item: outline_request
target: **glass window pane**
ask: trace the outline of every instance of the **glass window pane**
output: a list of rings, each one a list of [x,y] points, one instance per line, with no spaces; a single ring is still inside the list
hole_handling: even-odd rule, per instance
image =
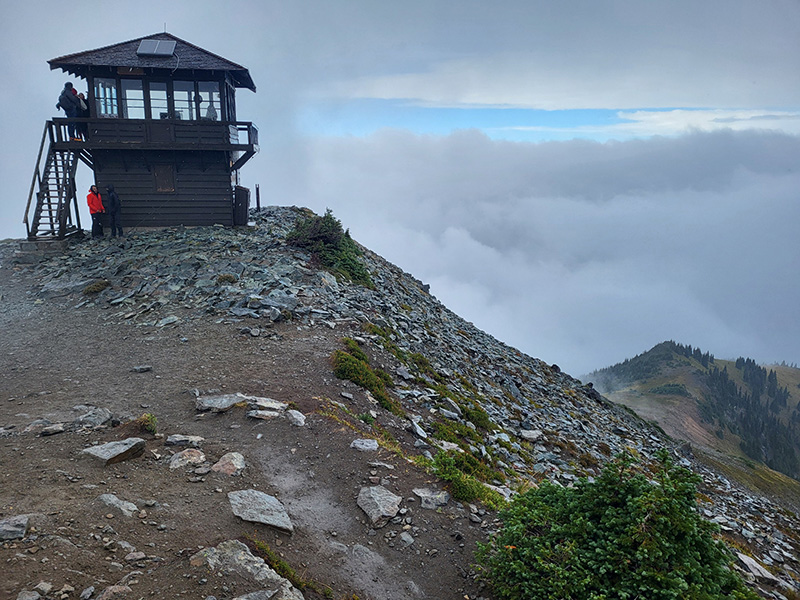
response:
[[[215,121],[220,119],[221,114],[221,102],[218,82],[199,82],[198,87],[200,102],[200,118]]]
[[[121,79],[122,101],[122,117],[128,119],[145,119],[145,113],[143,85],[141,80]]]
[[[167,86],[166,82],[150,82],[149,85],[150,96],[151,118],[154,119],[169,119],[169,113],[167,93]]]
[[[191,120],[195,119],[196,112],[193,100],[194,96],[194,82],[188,81],[174,81],[174,95],[175,119]]]
[[[116,80],[109,78],[94,78],[94,97],[97,117],[117,117],[119,113],[118,110],[118,102],[116,84]]]

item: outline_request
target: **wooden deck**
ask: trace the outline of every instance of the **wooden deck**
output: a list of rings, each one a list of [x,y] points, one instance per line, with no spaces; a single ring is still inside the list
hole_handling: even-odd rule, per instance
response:
[[[93,119],[78,119],[54,118],[53,142],[57,149],[75,149],[100,150],[129,149],[152,150],[166,149],[173,150],[203,150],[254,153],[258,151],[258,130],[252,122],[187,121],[171,120]],[[70,121],[88,125],[87,141],[71,141],[68,134],[68,125]]]

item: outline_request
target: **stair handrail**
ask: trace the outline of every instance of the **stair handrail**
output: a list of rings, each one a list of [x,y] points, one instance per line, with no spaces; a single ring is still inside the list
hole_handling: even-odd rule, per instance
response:
[[[62,240],[66,236],[68,224],[71,224],[70,201],[74,202],[77,211],[77,191],[75,179],[78,165],[78,152],[72,150],[69,154],[69,170],[64,176],[64,181],[65,189],[59,189],[59,202],[57,207],[56,222],[58,223],[57,238]]]
[[[52,139],[51,126],[53,121],[47,121],[45,124],[43,133],[40,145],[36,164],[28,197],[25,211],[23,221],[26,227],[26,232],[29,237],[30,235],[29,213],[32,201],[33,195],[38,183],[38,187],[41,188],[41,163],[45,142],[50,131],[50,136]]]

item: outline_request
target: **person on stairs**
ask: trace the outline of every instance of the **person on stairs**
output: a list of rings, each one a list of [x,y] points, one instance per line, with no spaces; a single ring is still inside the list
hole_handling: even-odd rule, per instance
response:
[[[92,220],[92,239],[103,238],[103,234],[102,215],[105,211],[101,196],[96,185],[91,185],[87,200]]]

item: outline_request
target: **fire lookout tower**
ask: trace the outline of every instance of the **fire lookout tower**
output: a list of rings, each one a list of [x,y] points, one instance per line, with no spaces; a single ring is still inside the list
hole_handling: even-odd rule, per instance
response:
[[[165,32],[50,60],[49,66],[85,80],[88,87],[88,116],[73,119],[54,118],[46,122],[24,218],[29,240],[62,239],[80,231],[75,174],[80,160],[93,170],[95,182],[102,194],[108,184],[113,184],[123,203],[122,220],[123,227],[186,225],[238,225],[246,223],[249,190],[238,186],[238,171],[258,150],[258,132],[253,123],[236,120],[235,88],[257,89],[246,68]],[[69,134],[71,125],[83,133],[77,138]]]

